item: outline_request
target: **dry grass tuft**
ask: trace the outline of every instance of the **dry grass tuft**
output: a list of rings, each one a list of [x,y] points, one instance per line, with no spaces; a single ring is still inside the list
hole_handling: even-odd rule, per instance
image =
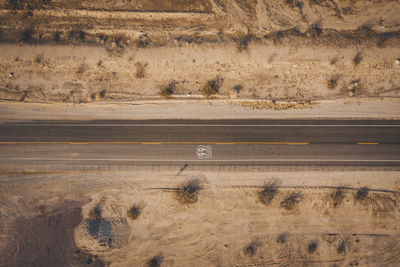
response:
[[[327,85],[328,89],[332,90],[336,88],[338,84],[339,77],[340,76],[336,75],[332,77],[328,80]]]
[[[265,204],[266,205],[270,205],[272,201],[278,192],[279,185],[279,181],[275,179],[272,179],[266,183],[262,191],[258,193],[258,197],[261,203]]]
[[[218,92],[223,82],[223,78],[217,77],[215,79],[208,81],[207,82],[202,88],[201,91],[203,95],[207,98],[211,98],[215,96]]]
[[[345,255],[346,253],[346,243],[344,240],[340,242],[337,248],[337,253],[340,254]]]
[[[199,193],[203,188],[201,185],[201,181],[198,179],[191,179],[186,182],[177,188],[176,192],[177,198],[180,203],[185,204],[192,204],[197,202]]]
[[[345,196],[345,193],[343,189],[339,188],[338,188],[330,195],[330,199],[331,199],[333,203],[333,207],[335,208],[341,204]]]
[[[261,247],[261,242],[258,241],[260,240],[254,240],[244,248],[244,254],[251,257],[252,256],[254,256],[257,252],[258,248]]]
[[[164,257],[161,252],[155,256],[148,261],[148,266],[151,267],[157,267],[161,266],[162,263],[164,259]]]
[[[285,209],[288,210],[293,210],[301,200],[302,198],[302,194],[299,192],[290,192],[282,202],[281,200],[280,206]]]
[[[284,232],[283,234],[279,235],[277,239],[277,243],[285,244],[284,243],[286,242],[287,236]]]
[[[358,52],[354,58],[353,57],[353,62],[356,67],[359,63],[360,64],[363,59],[363,57],[362,52]]]
[[[176,89],[176,85],[177,83],[176,81],[172,81],[166,86],[161,88],[159,94],[163,99],[170,99],[171,97],[171,95],[173,95]]]
[[[127,216],[133,220],[136,220],[142,212],[145,205],[142,203],[135,203],[128,211],[127,215],[129,215]]]
[[[146,68],[148,65],[147,63],[143,62],[137,62],[136,64],[135,62],[136,72],[136,77],[140,79],[145,77],[146,72]]]
[[[91,210],[89,214],[89,218],[94,219],[96,220],[101,219],[102,215],[102,210],[101,206],[98,205],[96,206]]]
[[[367,187],[361,187],[363,188],[359,188],[354,196],[355,201],[358,202],[364,202],[368,199],[369,193],[369,188]]]
[[[311,241],[309,245],[307,247],[307,251],[310,255],[311,254],[315,252],[318,246],[318,242],[316,241]]]

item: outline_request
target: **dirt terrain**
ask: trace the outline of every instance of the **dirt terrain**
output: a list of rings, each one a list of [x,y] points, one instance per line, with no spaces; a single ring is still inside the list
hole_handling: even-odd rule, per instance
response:
[[[60,173],[3,173],[1,177],[0,234],[2,247],[0,257],[0,266],[31,266],[29,260],[36,259],[37,266],[81,266],[91,264],[95,266],[146,266],[153,256],[162,254],[163,266],[269,266],[273,265],[318,266],[398,266],[400,262],[399,230],[400,208],[399,181],[397,172],[338,172],[334,173],[318,172],[269,172],[225,173],[184,171],[178,175],[174,172],[139,172],[134,173],[120,172]],[[199,180],[201,189],[195,203],[182,204],[176,190],[182,183],[194,178]],[[261,202],[260,193],[269,181],[276,181],[277,189],[269,203]],[[298,196],[291,206],[284,201],[291,193]],[[135,205],[140,208],[135,218],[130,215],[130,208]]]
[[[256,1],[235,0],[171,1],[158,0],[146,1],[101,1],[1,0],[0,5],[0,44],[2,52],[0,56],[0,99],[7,101],[79,103],[105,101],[129,101],[141,99],[193,99],[211,98],[258,99],[274,101],[297,101],[303,103],[314,100],[350,97],[399,97],[400,87],[400,31],[399,1],[333,1],[300,1],[296,0]]]

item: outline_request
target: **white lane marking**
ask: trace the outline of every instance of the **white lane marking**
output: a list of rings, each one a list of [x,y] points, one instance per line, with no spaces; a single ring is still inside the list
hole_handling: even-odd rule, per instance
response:
[[[321,124],[309,125],[299,124],[287,125],[265,124],[248,124],[244,125],[236,124],[26,124],[22,123],[20,124],[4,123],[0,123],[0,126],[6,125],[9,126],[23,126],[56,127],[379,127],[396,128],[400,127],[400,125],[395,124],[389,125],[349,125],[331,124],[325,125]]]
[[[363,160],[359,159],[225,159],[203,160],[181,159],[146,159],[129,159],[123,158],[119,159],[89,158],[0,158],[0,160],[22,160],[53,161],[57,161],[61,160],[66,161],[128,161],[147,162],[151,161],[158,162],[201,162],[205,161],[220,162],[288,162],[286,161],[293,162],[400,162],[400,159],[377,160],[371,159],[372,160],[367,159]]]

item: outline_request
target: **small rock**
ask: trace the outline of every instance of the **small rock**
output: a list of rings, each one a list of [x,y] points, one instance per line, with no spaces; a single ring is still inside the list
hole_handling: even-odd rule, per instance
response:
[[[14,77],[14,72],[10,72],[9,75],[9,77]]]

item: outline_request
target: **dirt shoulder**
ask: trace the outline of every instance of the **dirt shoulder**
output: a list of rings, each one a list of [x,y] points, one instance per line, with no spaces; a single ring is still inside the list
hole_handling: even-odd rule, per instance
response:
[[[239,101],[212,100],[206,101],[188,100],[178,101],[139,101],[120,103],[62,104],[0,102],[0,120],[4,121],[11,120],[93,120],[97,119],[124,120],[169,119],[236,119],[257,118],[282,119],[297,118],[372,119],[400,119],[400,99],[396,98],[365,98],[363,99],[344,99],[328,101],[319,101],[306,104],[279,102],[249,100]]]

